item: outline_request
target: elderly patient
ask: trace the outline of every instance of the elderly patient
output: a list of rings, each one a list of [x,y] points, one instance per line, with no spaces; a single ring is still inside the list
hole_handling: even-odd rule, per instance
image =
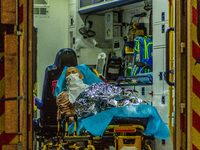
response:
[[[68,90],[65,92],[60,93],[57,98],[58,112],[57,119],[60,120],[62,113],[63,115],[67,115],[74,114],[76,110],[76,113],[81,117],[85,117],[92,114],[96,114],[112,107],[121,107],[129,105],[135,105],[147,103],[135,96],[135,94],[134,90],[130,89],[124,89],[114,85],[106,83],[94,83],[91,85],[84,84],[82,80],[83,76],[78,69],[74,67],[71,67],[67,69],[65,76],[65,80]],[[69,123],[70,123],[74,122],[73,117],[69,118]]]
[[[84,91],[87,87],[89,87],[88,85],[83,83],[82,78],[83,80],[83,76],[77,68],[73,67],[69,67],[66,72],[65,76],[65,80],[67,87],[67,91],[61,92],[58,96],[56,102],[58,107],[58,111],[57,118],[59,120],[61,119],[61,115],[70,115],[75,113],[75,111],[72,103],[73,103],[80,93]],[[71,123],[74,121],[73,117],[70,117],[69,119],[69,123]]]

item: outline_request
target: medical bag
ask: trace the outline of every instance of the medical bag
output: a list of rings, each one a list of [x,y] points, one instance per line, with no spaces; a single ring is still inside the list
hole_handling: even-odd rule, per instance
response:
[[[150,35],[148,36],[144,36],[146,37],[139,36],[134,39],[134,64],[131,75],[135,75],[141,73],[147,73],[152,72],[152,54],[153,50],[152,46],[153,46],[152,40],[152,36]]]

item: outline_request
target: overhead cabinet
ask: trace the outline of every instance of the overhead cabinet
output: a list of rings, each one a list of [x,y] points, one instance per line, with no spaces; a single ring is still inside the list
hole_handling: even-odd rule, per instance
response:
[[[91,13],[98,12],[106,10],[113,8],[114,8],[130,4],[138,2],[144,1],[146,0],[79,0],[79,11],[77,11],[81,14],[87,14]]]

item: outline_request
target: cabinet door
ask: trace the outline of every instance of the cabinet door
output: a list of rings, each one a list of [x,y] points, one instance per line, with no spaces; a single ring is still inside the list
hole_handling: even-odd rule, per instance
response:
[[[159,47],[163,46],[162,47],[166,45],[166,32],[168,28],[168,23],[169,22],[165,23],[154,24],[153,29],[153,46],[155,47]]]
[[[71,1],[73,0],[69,1],[68,10],[69,18],[68,16],[69,20],[69,27],[75,27],[76,21],[76,10],[75,12],[76,8],[76,4],[77,6],[76,1]]]
[[[164,80],[164,49],[166,48],[161,48],[155,49],[154,47],[153,54],[153,92],[154,96],[156,94],[163,94],[164,86],[163,88]]]
[[[80,8],[83,7],[88,6],[93,4],[93,0],[80,0]]]
[[[168,21],[168,0],[153,0],[153,23],[163,22],[164,21]]]

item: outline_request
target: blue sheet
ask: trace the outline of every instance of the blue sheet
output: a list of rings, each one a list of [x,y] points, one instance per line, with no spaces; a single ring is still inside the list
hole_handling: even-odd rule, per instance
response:
[[[87,118],[81,119],[80,117],[78,120],[78,129],[77,131],[78,133],[83,130],[86,130],[95,136],[102,136],[105,131],[107,127],[110,123],[114,116],[120,117],[124,117],[143,118],[149,118],[148,121],[147,126],[144,132],[147,135],[153,135],[158,138],[163,139],[167,139],[170,135],[169,129],[168,128],[164,123],[160,117],[155,107],[154,107],[150,105],[131,105],[133,106],[129,106],[114,108],[110,109],[97,114]],[[74,128],[74,124],[72,123],[69,127],[69,133],[73,133]]]
[[[84,76],[83,81],[85,84],[92,85],[94,83],[103,82],[100,78],[96,76],[90,68],[83,64],[81,65],[76,66],[76,68],[80,70],[80,71],[83,75]],[[65,68],[64,68],[62,73],[57,82],[56,89],[55,88],[55,93],[56,99],[59,94],[60,93],[63,91],[67,90],[66,84],[65,82],[65,78],[66,70],[70,67],[65,66]]]

